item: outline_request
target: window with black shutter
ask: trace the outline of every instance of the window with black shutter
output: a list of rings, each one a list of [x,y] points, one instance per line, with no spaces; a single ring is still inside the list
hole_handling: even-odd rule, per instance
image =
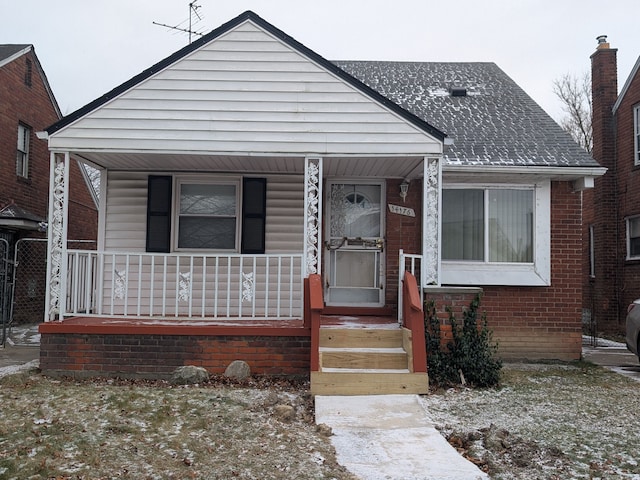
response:
[[[172,228],[176,228],[174,249],[198,249],[239,251],[235,240],[236,228],[236,204],[234,183],[228,180],[204,183],[191,180],[187,181],[178,179],[176,190],[177,199],[176,218],[172,220],[172,192],[173,178],[169,176],[157,176],[151,175],[148,179],[148,195],[146,251],[166,253],[171,251]],[[244,254],[265,254],[266,194],[266,178],[244,178],[242,184],[242,194],[240,240],[240,251]]]

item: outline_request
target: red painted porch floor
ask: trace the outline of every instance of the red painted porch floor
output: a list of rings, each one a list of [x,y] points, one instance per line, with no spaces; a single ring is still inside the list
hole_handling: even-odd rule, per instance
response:
[[[199,319],[169,318],[155,319],[133,318],[91,317],[77,316],[54,322],[47,322],[40,324],[39,330],[41,334],[54,333],[103,334],[137,334],[144,333],[158,335],[236,335],[240,334],[263,335],[299,335],[305,331],[309,331],[302,319],[264,320],[256,319],[244,320],[222,319]],[[398,324],[395,317],[384,315],[346,315],[333,314],[321,316],[321,326],[331,328],[396,328]]]

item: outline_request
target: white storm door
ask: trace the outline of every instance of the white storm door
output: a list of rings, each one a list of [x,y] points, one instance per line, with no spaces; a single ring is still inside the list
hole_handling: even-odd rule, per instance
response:
[[[382,306],[384,302],[384,262],[383,253],[384,211],[383,205],[384,193],[384,183],[364,183],[329,181],[327,191],[328,220],[325,241],[325,271],[326,301],[327,305],[369,306]]]

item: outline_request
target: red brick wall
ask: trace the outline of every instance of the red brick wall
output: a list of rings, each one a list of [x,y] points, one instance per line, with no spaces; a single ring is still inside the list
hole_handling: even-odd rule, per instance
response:
[[[54,334],[48,333],[41,336],[40,357],[40,367],[45,374],[88,376],[109,376],[155,378],[168,378],[175,368],[185,365],[203,366],[212,374],[221,374],[233,360],[247,361],[254,375],[309,375],[310,365],[310,336],[232,336],[164,335],[133,334],[129,335],[107,334]]]
[[[421,222],[422,210],[422,180],[415,180],[410,182],[408,194],[404,203],[400,195],[400,185],[403,180],[388,180],[386,184],[387,194],[387,202],[381,206],[386,209],[386,243],[385,247],[386,273],[386,291],[385,298],[387,305],[395,308],[397,304],[398,286],[399,250],[403,249],[406,254],[422,254],[421,238],[422,226]],[[392,204],[412,208],[417,216],[411,217],[389,212],[387,204]]]
[[[640,260],[626,260],[626,218],[640,215],[640,167],[634,165],[634,132],[633,109],[640,104],[640,72],[632,80],[616,112],[615,122],[616,128],[616,167],[617,183],[616,181],[618,214],[617,223],[617,249],[619,253],[617,265],[619,271],[618,286],[619,316],[618,323],[623,331],[626,306],[640,296]]]
[[[619,263],[625,254],[620,248],[619,237],[618,202],[616,194],[617,175],[616,170],[616,148],[614,124],[611,112],[617,97],[617,49],[598,48],[591,58],[592,65],[593,133],[593,156],[600,164],[608,169],[605,175],[595,180],[595,189],[584,193],[583,250],[583,270],[582,274],[584,294],[583,307],[591,312],[592,320],[597,325],[596,329],[600,331],[619,331],[621,327],[621,307],[619,299],[620,286],[618,277]],[[589,228],[592,224],[594,229],[595,277],[589,278]]]
[[[48,216],[49,156],[47,142],[37,138],[35,133],[43,130],[59,119],[38,69],[38,61],[33,50],[0,68],[0,173],[0,208],[13,201],[18,205],[44,218]],[[72,162],[70,173],[70,183],[69,238],[95,239],[97,232],[97,209],[92,199],[76,162]],[[31,128],[29,163],[29,179],[16,176],[16,153],[18,124],[20,121]],[[32,62],[32,82],[30,87],[24,82],[27,58]]]
[[[553,182],[551,189],[551,287],[526,287],[484,286],[479,312],[487,312],[488,327],[493,331],[493,337],[499,346],[499,356],[505,359],[555,359],[570,360],[579,359],[581,354],[581,271],[582,267],[581,248],[581,209],[580,194],[574,193],[570,182]],[[431,290],[425,298],[436,300],[440,318],[449,318],[444,311],[445,305],[453,305],[456,318],[462,320],[462,307],[467,307],[476,294],[472,291],[464,290],[460,294],[451,289],[443,289],[439,294]]]

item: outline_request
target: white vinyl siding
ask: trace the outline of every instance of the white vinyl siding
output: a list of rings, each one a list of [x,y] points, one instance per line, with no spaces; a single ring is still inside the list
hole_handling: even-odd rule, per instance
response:
[[[304,176],[294,175],[280,176],[267,177],[266,220],[266,253],[289,253],[302,252],[304,247]]]
[[[105,244],[105,251],[134,252],[145,252],[146,233],[145,229],[147,208],[147,186],[148,172],[108,172],[106,203]],[[303,249],[303,225],[304,221],[303,194],[303,176],[297,175],[283,176],[267,176],[266,221],[266,253],[300,253]],[[211,174],[212,179],[225,178]]]
[[[285,254],[300,255],[303,251],[304,196],[303,175],[279,175],[267,176],[266,213],[266,255],[285,255],[281,259],[263,256],[254,263],[253,256],[247,255],[241,270],[238,254],[228,264],[226,258],[207,260],[205,284],[209,290],[203,295],[203,268],[202,254],[196,253],[195,263],[190,266],[189,253],[182,255],[180,272],[192,271],[189,281],[191,300],[179,300],[180,286],[176,281],[176,256],[170,257],[167,262],[168,271],[164,271],[163,254],[145,254],[148,172],[114,172],[108,173],[106,202],[105,252],[127,252],[133,255],[127,268],[123,255],[105,256],[102,312],[112,314],[134,314],[141,308],[142,316],[151,314],[163,316],[186,315],[214,317],[228,315],[257,316],[271,315],[290,316],[292,306],[294,315],[300,315],[302,296],[301,286],[302,264],[300,259],[293,260]],[[255,269],[255,285],[263,285],[268,280],[270,287],[268,292],[259,291],[253,304],[241,301],[243,285],[240,273]],[[125,298],[118,298],[118,281],[128,285]],[[153,256],[156,263],[153,283],[151,283],[149,262]],[[211,173],[205,176],[212,179],[231,178]],[[276,288],[282,289],[279,303],[276,298]],[[164,299],[161,293],[165,287],[169,294]],[[140,288],[140,307],[137,305],[138,288]],[[217,291],[212,290],[216,284],[220,284]],[[141,272],[139,262],[144,264]],[[151,287],[157,291],[151,294]],[[118,280],[119,275],[126,277]]]
[[[104,241],[105,251],[132,252],[144,252],[146,239],[147,197],[147,188],[148,174],[143,172],[116,172],[108,171],[107,194],[103,197],[106,203],[105,242]]]
[[[241,151],[265,155],[283,152],[291,154],[424,154],[441,152],[441,143],[271,35],[248,21],[163,70],[50,137],[50,148],[81,150],[85,148],[185,153],[196,152],[224,153]]]

